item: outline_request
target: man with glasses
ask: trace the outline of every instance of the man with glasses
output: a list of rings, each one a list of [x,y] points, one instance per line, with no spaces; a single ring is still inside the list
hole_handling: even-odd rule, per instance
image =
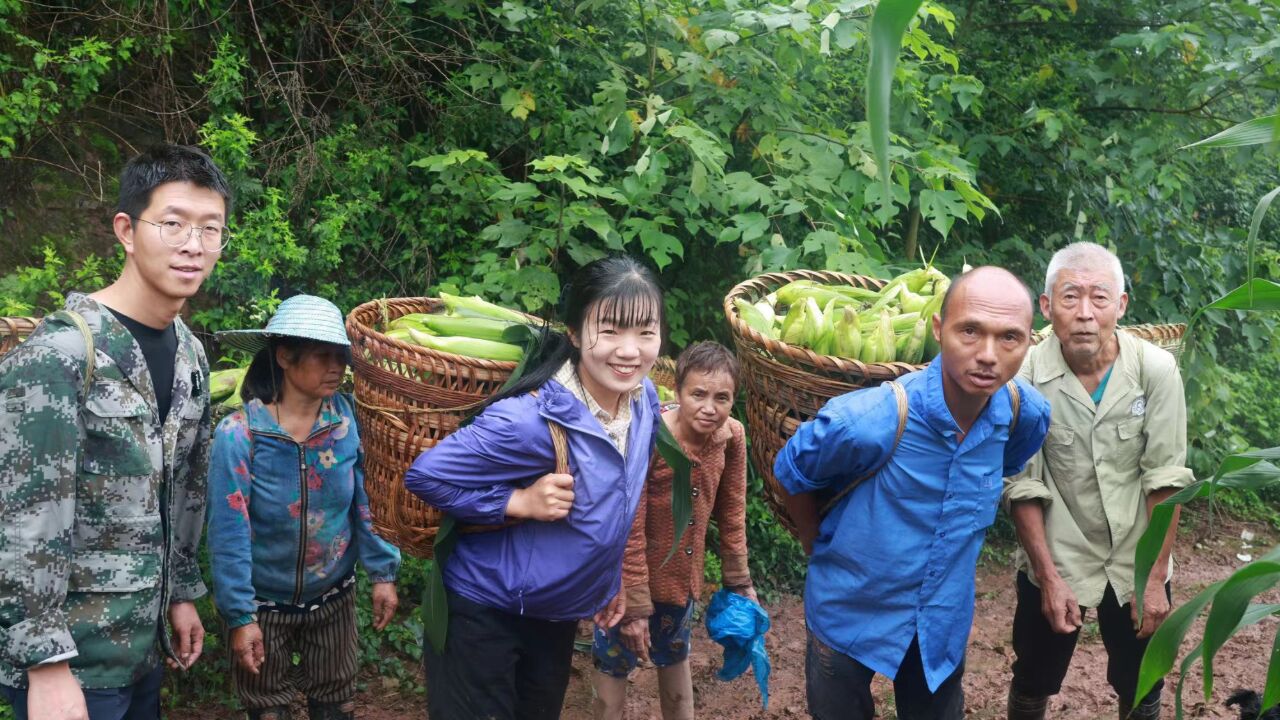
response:
[[[1140,624],[1133,604],[1135,550],[1155,505],[1194,480],[1186,466],[1186,417],[1182,383],[1175,359],[1165,350],[1116,329],[1128,302],[1119,258],[1101,246],[1082,241],[1059,250],[1050,261],[1039,309],[1052,323],[1053,335],[1029,351],[1021,372],[1052,404],[1052,423],[1042,449],[1019,475],[1006,479],[1004,492],[1020,542],[1013,640],[1015,655],[1007,712],[1009,720],[1042,720],[1050,697],[1060,691],[1082,624],[1082,608],[1094,608],[1108,657],[1108,680],[1119,697],[1119,717],[1151,720],[1159,716],[1161,684],[1133,707],[1140,664],[1150,636],[1170,612],[1170,550],[1176,533],[1176,513],[1146,587]]]
[[[159,718],[163,653],[171,667],[186,669],[201,655],[204,631],[193,602],[205,593],[196,559],[203,524],[210,421],[207,360],[199,343],[177,315],[212,270],[230,236],[226,230],[231,194],[225,177],[206,154],[192,147],[165,145],[149,149],[129,162],[122,173],[114,231],[125,252],[124,267],[116,282],[91,295],[70,294],[63,310],[48,316],[27,341],[0,360],[0,688],[21,719],[137,720]]]

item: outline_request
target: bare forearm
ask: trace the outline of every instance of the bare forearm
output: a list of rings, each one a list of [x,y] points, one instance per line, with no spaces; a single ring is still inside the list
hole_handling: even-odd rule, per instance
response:
[[[1057,577],[1058,573],[1048,546],[1045,531],[1043,507],[1039,500],[1013,502],[1010,509],[1012,519],[1019,541],[1027,555],[1032,571],[1037,579]]]
[[[1161,548],[1160,553],[1151,571],[1151,578],[1159,580],[1162,584],[1168,577],[1168,571],[1169,561],[1176,538],[1178,522],[1180,518],[1181,506],[1175,506]],[[1151,492],[1146,498],[1148,518],[1150,517],[1155,507],[1179,490],[1175,488],[1163,488]]]

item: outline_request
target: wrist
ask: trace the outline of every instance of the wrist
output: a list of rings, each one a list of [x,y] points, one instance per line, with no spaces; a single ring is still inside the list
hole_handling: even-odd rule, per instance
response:
[[[527,494],[525,488],[515,488],[509,496],[505,510],[505,514],[509,517],[514,518],[523,518],[527,515],[525,505]]]
[[[251,624],[258,624],[258,615],[255,613],[246,613],[228,622],[228,626],[231,630],[235,630]]]
[[[33,666],[27,669],[28,681],[29,685],[34,686],[38,686],[46,682],[54,682],[58,680],[63,679],[65,675],[71,675],[69,663],[65,661],[41,664]]]

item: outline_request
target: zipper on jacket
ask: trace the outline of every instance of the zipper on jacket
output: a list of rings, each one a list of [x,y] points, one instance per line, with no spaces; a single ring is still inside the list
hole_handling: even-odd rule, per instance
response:
[[[301,604],[304,580],[305,560],[307,541],[308,507],[308,490],[306,478],[305,452],[302,445],[298,444],[300,502],[299,519],[299,537],[298,556],[293,604]]]

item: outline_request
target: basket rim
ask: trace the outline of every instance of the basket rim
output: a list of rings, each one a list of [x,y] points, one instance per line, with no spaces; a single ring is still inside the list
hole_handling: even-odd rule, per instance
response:
[[[801,270],[796,270],[761,274],[737,284],[726,295],[723,301],[723,309],[733,334],[744,341],[744,345],[777,357],[783,357],[796,364],[799,369],[858,376],[874,380],[891,380],[922,368],[927,364],[912,364],[900,362],[884,363],[867,363],[835,356],[818,354],[809,349],[764,336],[742,321],[733,300],[740,298],[752,303],[749,293],[756,292],[761,297],[789,282],[802,279],[842,283],[878,290],[890,281],[883,279],[834,271]]]
[[[478,358],[427,348],[395,339],[376,329],[370,324],[364,322],[361,316],[373,312],[381,313],[382,309],[396,304],[405,305],[413,304],[429,306],[433,303],[443,303],[441,299],[434,297],[412,297],[381,298],[368,301],[353,308],[346,318],[348,334],[352,336],[352,345],[356,344],[355,339],[357,335],[369,336],[398,349],[426,358],[437,358],[445,362],[488,370],[513,371],[519,363],[514,361],[501,361]],[[368,362],[357,353],[352,353],[352,364]]]

